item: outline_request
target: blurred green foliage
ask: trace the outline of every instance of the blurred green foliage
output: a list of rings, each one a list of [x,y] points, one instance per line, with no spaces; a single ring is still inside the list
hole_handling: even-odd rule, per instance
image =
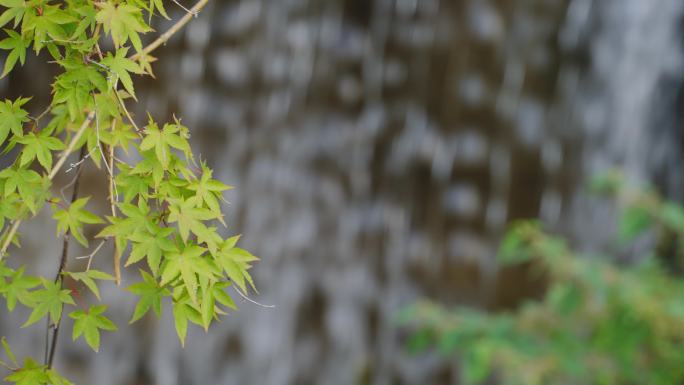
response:
[[[628,189],[619,174],[609,174],[592,183],[593,191],[609,195],[618,201],[621,211],[616,231],[618,245],[623,247],[640,237],[651,237],[651,251],[634,263],[620,264],[610,257],[580,255],[569,248],[563,239],[546,234],[537,221],[515,223],[502,242],[499,256],[503,264],[528,264],[531,274],[542,274],[547,283],[543,298],[537,301],[529,300],[513,311],[492,313],[466,308],[450,310],[429,302],[419,303],[405,310],[399,319],[413,329],[408,345],[414,350],[422,350],[434,346],[444,354],[457,356],[462,383],[477,384],[494,379],[505,385],[564,384],[637,384],[672,385],[684,383],[684,280],[679,274],[683,254],[681,244],[684,233],[684,209],[676,204],[664,201],[650,189]]]

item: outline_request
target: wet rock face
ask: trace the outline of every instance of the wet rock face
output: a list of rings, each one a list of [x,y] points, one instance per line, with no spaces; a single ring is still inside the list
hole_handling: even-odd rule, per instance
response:
[[[588,226],[575,218],[592,203],[578,197],[579,181],[602,165],[623,161],[635,147],[622,141],[629,135],[670,145],[674,129],[648,134],[655,121],[671,122],[678,91],[663,93],[662,78],[680,76],[679,47],[673,34],[683,7],[675,0],[664,0],[661,7],[639,0],[592,1],[588,0],[337,0],[228,0],[215,2],[179,36],[158,52],[157,81],[142,80],[137,87],[144,108],[160,119],[176,114],[194,129],[194,145],[217,171],[216,176],[237,188],[228,194],[229,233],[242,233],[245,246],[263,259],[254,272],[260,291],[257,301],[277,306],[268,310],[246,302],[208,335],[195,330],[185,351],[179,348],[168,313],[161,322],[123,328],[118,338],[102,341],[109,348],[94,357],[74,344],[63,344],[57,360],[84,383],[115,384],[457,384],[457,371],[437,356],[409,357],[403,350],[402,334],[393,320],[397,310],[425,296],[446,303],[503,308],[538,290],[539,283],[524,281],[524,270],[497,274],[493,261],[497,238],[510,220],[540,216],[555,227],[583,237]],[[123,325],[133,308],[132,298],[110,291]],[[9,84],[9,90],[25,90],[27,75],[18,74]],[[676,164],[680,151],[671,145],[662,161]],[[654,107],[646,102],[658,94],[670,102]],[[644,179],[651,170],[634,166],[633,174]],[[39,338],[26,336],[26,345],[40,346]]]

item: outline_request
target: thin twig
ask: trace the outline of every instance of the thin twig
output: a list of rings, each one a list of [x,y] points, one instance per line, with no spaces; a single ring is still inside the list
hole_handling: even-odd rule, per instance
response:
[[[114,92],[116,97],[120,104],[126,116],[129,121],[133,126],[137,134],[142,138],[142,131],[133,119],[130,113],[126,107],[124,102],[119,95],[117,90],[114,87]],[[118,78],[117,81],[118,83]]]
[[[80,160],[75,163],[70,163],[68,169],[63,172],[68,173],[70,172],[78,167],[89,158],[91,157],[94,152],[98,149],[98,146],[94,146],[94,147],[90,149],[84,158]]]
[[[189,14],[190,14],[195,17],[197,16],[197,12],[194,12],[186,7],[182,4],[176,0],[172,0],[174,3],[182,9]]]
[[[96,51],[101,61],[103,58],[102,50],[100,48],[99,43],[96,43],[95,45]],[[93,34],[94,36],[98,36],[99,38],[99,34],[101,29],[102,24],[97,24],[96,28]]]
[[[144,48],[142,52],[145,56],[153,51],[160,46],[166,43],[169,39],[189,22],[208,4],[209,0],[199,0],[190,10],[169,29],[150,44]],[[137,53],[130,57],[131,60],[137,61],[143,58],[141,54]]]
[[[59,283],[60,287],[63,282],[63,272],[66,266],[67,261],[70,237],[71,233],[69,229],[64,233],[62,252],[58,269],[54,282]],[[52,336],[52,341],[50,345],[49,353],[46,365],[51,368],[54,357],[62,316],[61,313],[54,328]],[[79,181],[80,172],[77,172],[77,178],[74,184],[71,200],[71,205],[78,199]],[[82,145],[79,157],[81,160],[86,154],[86,147]],[[47,332],[49,332],[49,327]]]
[[[262,304],[256,301],[251,299],[240,291],[237,287],[234,286],[235,291],[243,298],[248,301],[258,306],[265,308],[274,308],[277,306],[273,305],[268,305]]]
[[[87,265],[85,271],[89,271],[91,266],[92,261],[96,253],[100,250],[107,240],[107,238],[103,239],[99,244],[90,254],[74,258],[78,260],[83,259],[88,259]]]
[[[118,192],[116,189],[115,179],[113,173],[115,156],[114,155],[114,147],[109,145],[109,168],[111,171],[109,177],[109,196],[111,211],[114,218],[117,216],[116,211],[116,204],[118,201]],[[114,253],[113,260],[115,281],[118,286],[121,282],[121,270],[120,266],[121,252],[115,238],[114,245]],[[111,128],[112,132],[115,130],[116,120],[112,120],[112,126]]]
[[[76,175],[74,176],[70,182],[61,188],[59,189],[61,198],[62,196],[63,202],[67,200],[64,194],[64,191],[69,188],[77,182],[80,176],[82,169],[80,166],[83,162],[88,156],[82,158],[82,160],[77,163],[79,164],[73,164],[72,167],[77,169]],[[67,173],[70,170],[66,170]]]
[[[34,118],[29,118],[32,120],[37,124],[40,120],[43,117],[52,109],[52,105],[49,105],[46,109],[42,111],[39,115]]]

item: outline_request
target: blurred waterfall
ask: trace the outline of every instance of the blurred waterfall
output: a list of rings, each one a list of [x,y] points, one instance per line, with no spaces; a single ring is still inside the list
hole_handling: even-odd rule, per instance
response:
[[[181,385],[232,384],[278,385],[283,384],[457,384],[453,362],[434,355],[409,356],[394,319],[399,309],[426,296],[444,303],[503,308],[537,289],[515,271],[499,272],[493,260],[498,238],[510,220],[539,216],[555,227],[591,244],[605,234],[605,210],[583,194],[583,179],[610,165],[622,165],[635,180],[653,180],[673,196],[682,197],[682,102],[681,21],[684,11],[682,0],[241,0],[217,0],[164,48],[158,50],[157,79],[138,82],[144,106],[159,120],[175,114],[194,130],[194,146],[217,171],[215,176],[237,187],[228,194],[229,233],[242,233],[244,246],[263,258],[254,271],[260,293],[254,299],[277,307],[269,310],[238,299],[242,306],[208,334],[194,329],[184,350],[179,347],[170,315],[132,327],[125,326],[134,300],[109,287],[103,295],[113,301],[121,334],[104,340],[104,350],[93,357],[81,343],[61,342],[57,366],[68,370],[79,383]],[[44,74],[30,62],[24,72],[1,84],[6,92],[26,92],[26,85]],[[40,349],[40,327],[15,338]],[[15,322],[3,316],[1,329],[6,333]],[[49,218],[32,229],[50,229]],[[161,21],[156,30],[163,31],[169,22]],[[43,251],[44,261],[55,261]]]

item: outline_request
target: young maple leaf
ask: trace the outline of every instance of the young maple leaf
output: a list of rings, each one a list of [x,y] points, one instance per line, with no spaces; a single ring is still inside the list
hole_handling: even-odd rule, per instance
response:
[[[87,343],[96,353],[99,349],[100,343],[100,329],[109,331],[113,331],[117,330],[116,324],[101,314],[108,308],[104,305],[97,305],[91,307],[88,312],[80,310],[70,313],[69,317],[75,320],[72,334],[72,338],[74,341],[83,334]]]
[[[222,199],[221,193],[232,188],[231,186],[226,185],[219,181],[212,178],[212,170],[203,163],[202,164],[202,174],[200,178],[192,181],[188,186],[188,189],[195,192],[195,194],[198,198],[197,202],[200,206],[203,202],[209,209],[221,222],[225,227],[225,223],[223,220],[219,202],[218,199]]]
[[[154,231],[142,231],[131,234],[129,238],[132,242],[132,246],[130,254],[125,266],[128,266],[139,261],[146,256],[148,264],[153,274],[157,275],[158,269],[162,258],[162,254],[169,252],[176,251],[177,249],[173,242],[167,237],[174,233],[176,229],[170,228],[164,228],[154,225]]]
[[[107,280],[112,281],[116,278],[106,273],[94,269],[90,269],[85,271],[79,272],[65,272],[62,274],[67,275],[76,281],[82,282],[85,286],[89,288],[94,295],[100,300],[100,294],[99,289],[95,280]]]
[[[217,262],[223,269],[230,280],[234,282],[239,287],[242,292],[247,293],[247,282],[255,290],[255,286],[253,280],[248,270],[251,268],[251,263],[259,259],[247,251],[241,248],[235,246],[240,236],[235,236],[225,240],[220,247],[216,257]]]
[[[168,222],[177,222],[182,241],[187,242],[191,230],[194,234],[207,239],[214,239],[210,234],[206,234],[209,229],[204,225],[203,221],[214,219],[217,217],[210,210],[202,208],[198,208],[196,203],[198,198],[193,196],[186,200],[178,199],[172,200],[169,209]]]
[[[32,289],[40,284],[40,280],[35,277],[24,275],[25,266],[23,266],[11,274],[9,282],[3,284],[0,288],[0,293],[5,297],[8,311],[13,311],[16,305],[17,301],[27,306],[29,306],[33,304],[31,292],[28,290]]]
[[[71,15],[57,6],[43,5],[39,13],[36,8],[29,8],[30,11],[25,13],[22,28],[22,33],[25,34],[29,31],[33,31],[34,36],[33,39],[35,52],[38,53],[50,39],[67,39],[68,37],[62,25],[72,23],[78,21],[75,17]]]
[[[10,50],[5,63],[3,71],[0,77],[1,78],[5,77],[15,66],[17,61],[19,61],[23,67],[26,57],[26,51],[30,44],[30,40],[26,40],[18,33],[12,30],[5,29],[9,36],[1,41],[0,42],[0,49]]]
[[[29,98],[20,98],[15,101],[7,100],[0,102],[0,144],[2,144],[8,136],[10,131],[16,136],[19,137],[23,136],[23,124],[29,120],[28,116],[28,112],[21,108],[25,104],[31,99]]]
[[[34,213],[37,209],[36,202],[42,202],[41,191],[44,179],[35,171],[21,168],[11,167],[0,171],[0,179],[4,179],[4,195],[9,196],[16,190],[26,206]]]
[[[97,4],[100,9],[96,16],[96,21],[102,24],[105,32],[110,34],[116,48],[119,48],[129,40],[137,52],[142,52],[142,43],[138,34],[153,31],[144,21],[142,17],[142,10],[134,5],[124,3],[117,6],[110,2],[102,2]]]
[[[28,164],[37,157],[40,164],[48,171],[50,171],[52,164],[52,150],[60,150],[65,148],[64,144],[58,139],[44,132],[38,134],[30,133],[18,139],[17,142],[25,145],[22,151],[20,159],[20,167]]]
[[[143,282],[139,282],[130,286],[128,289],[131,293],[138,295],[140,298],[135,308],[134,313],[129,323],[133,323],[143,317],[149,310],[151,308],[158,317],[161,315],[162,301],[163,296],[171,295],[170,294],[169,290],[159,285],[151,275],[140,269],[140,273],[143,278]]]
[[[134,91],[133,82],[129,73],[141,74],[142,70],[138,64],[127,58],[128,47],[124,47],[117,50],[114,56],[109,51],[106,57],[102,59],[102,64],[108,68],[112,75],[110,82],[114,85],[120,80],[125,90],[137,101]]]
[[[8,9],[4,11],[0,17],[0,27],[4,26],[10,21],[14,18],[14,27],[17,27],[23,17],[25,12],[29,5],[25,0],[2,0],[0,4]]]
[[[165,124],[161,131],[157,125],[151,118],[145,130],[146,135],[140,145],[140,149],[144,151],[150,150],[154,148],[156,156],[159,161],[165,169],[168,169],[171,157],[170,148],[172,147],[182,151],[186,154],[191,154],[190,146],[187,140],[188,136],[186,131],[178,124]]]
[[[50,379],[45,370],[46,366],[39,364],[29,357],[27,357],[24,362],[24,366],[14,371],[9,375],[4,378],[5,381],[9,381],[15,383],[15,385],[38,385],[47,384]]]
[[[170,20],[170,19],[165,10],[163,5],[163,1],[161,0],[151,0],[149,1],[150,5],[150,13],[153,13],[154,9],[156,8],[162,16],[168,20]]]
[[[57,228],[58,234],[61,230],[64,234],[69,230],[78,242],[87,247],[88,243],[83,234],[83,223],[92,224],[103,223],[102,219],[95,215],[83,209],[90,197],[85,197],[75,201],[66,209],[57,209],[52,217],[58,221]]]
[[[215,270],[211,265],[203,256],[204,252],[208,249],[192,244],[179,251],[170,252],[166,257],[166,262],[163,267],[160,285],[163,286],[170,283],[178,277],[181,279],[193,303],[197,303],[198,275],[213,279]]]
[[[33,310],[29,317],[22,327],[28,326],[42,319],[45,315],[49,315],[51,321],[56,324],[60,318],[62,313],[63,305],[66,304],[76,305],[70,294],[70,290],[62,289],[60,282],[52,282],[42,278],[42,282],[44,289],[37,290],[32,292],[32,304]]]

